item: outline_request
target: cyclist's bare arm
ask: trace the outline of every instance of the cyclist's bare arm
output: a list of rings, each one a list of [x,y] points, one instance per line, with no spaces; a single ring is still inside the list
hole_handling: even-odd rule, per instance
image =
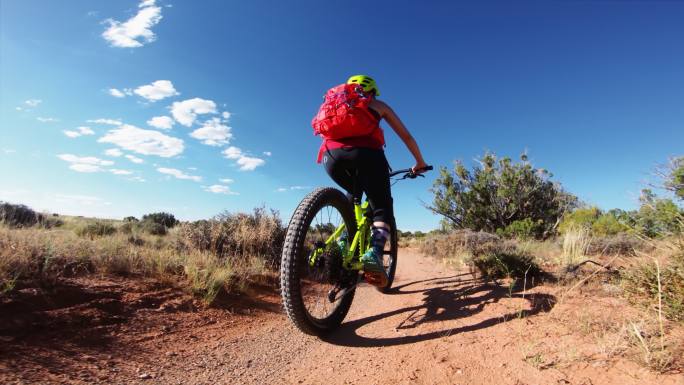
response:
[[[414,138],[394,111],[385,103],[376,99],[369,104],[369,107],[376,111],[381,117],[387,121],[390,126],[401,139],[414,157],[416,161],[416,163],[413,169],[419,173],[423,171],[421,169],[427,166],[423,158],[420,150]]]

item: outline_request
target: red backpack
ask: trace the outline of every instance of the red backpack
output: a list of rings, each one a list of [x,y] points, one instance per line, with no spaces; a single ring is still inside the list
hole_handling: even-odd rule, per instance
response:
[[[317,115],[313,118],[312,123],[315,135],[319,135],[326,139],[336,139],[370,135],[378,126],[378,121],[370,111],[368,106],[372,99],[368,94],[364,93],[363,88],[358,84],[342,84],[329,89],[325,96],[325,100],[319,109]]]

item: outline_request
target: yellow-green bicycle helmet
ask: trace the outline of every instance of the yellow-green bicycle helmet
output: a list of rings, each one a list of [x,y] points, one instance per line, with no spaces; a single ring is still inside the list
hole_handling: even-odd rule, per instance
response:
[[[379,89],[378,89],[374,79],[366,75],[355,75],[348,78],[347,84],[355,83],[360,84],[363,88],[365,92],[369,92],[373,90],[375,91],[375,95],[378,96],[380,95]]]

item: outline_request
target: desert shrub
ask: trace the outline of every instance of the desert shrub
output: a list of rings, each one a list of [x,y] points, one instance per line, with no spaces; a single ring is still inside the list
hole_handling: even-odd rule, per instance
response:
[[[678,254],[674,255],[668,263],[663,266],[657,266],[655,260],[638,264],[623,272],[622,279],[622,285],[630,300],[657,309],[658,305],[658,297],[661,296],[663,307],[663,314],[671,320],[684,321],[684,248]],[[658,283],[660,277],[660,291]]]
[[[52,217],[42,216],[37,224],[40,227],[46,229],[50,229],[63,226],[65,222],[58,218]]]
[[[496,247],[502,243],[502,239],[496,235],[484,232],[476,232],[469,230],[455,230],[449,233],[434,235],[426,238],[421,242],[420,247],[421,252],[426,255],[443,259],[455,259],[464,262],[468,258],[476,254],[484,252]]]
[[[578,208],[570,212],[565,213],[558,227],[560,233],[563,234],[569,230],[574,231],[579,228],[590,229],[602,214],[600,209],[596,207],[581,207],[583,208]]]
[[[224,212],[209,220],[203,220],[181,224],[179,230],[179,237],[186,248],[192,250],[208,251],[219,257],[231,260],[235,262],[243,261],[251,257],[258,257],[266,261],[269,265],[274,266],[278,264],[284,238],[285,230],[276,211],[267,212],[265,208],[257,208],[250,214]]]
[[[76,234],[83,237],[87,237],[91,238],[111,235],[116,233],[117,229],[111,224],[104,222],[98,221],[93,222],[82,225],[76,229]]]
[[[505,241],[499,236],[484,232],[476,232],[468,230],[456,230],[449,233],[432,235],[423,240],[420,247],[424,254],[444,259],[446,262],[457,261],[477,271],[484,277],[489,279],[508,278],[523,278],[527,272],[528,277],[537,276],[542,272],[533,257],[519,249],[513,241]]]
[[[142,220],[140,227],[142,231],[151,235],[156,235],[161,236],[166,235],[167,231],[167,227],[162,224],[146,220]]]
[[[622,223],[613,215],[609,213],[601,215],[591,226],[592,233],[597,236],[609,236],[627,232],[630,231],[630,227],[626,224]]]
[[[17,204],[13,204],[5,202],[0,202],[0,222],[10,227],[29,227],[35,225],[42,217],[42,215],[38,214],[33,210],[25,205]]]
[[[122,221],[127,222],[139,222],[139,220],[134,216],[128,216],[122,219],[124,220]]]
[[[164,226],[168,228],[172,228],[179,223],[176,219],[173,214],[162,212],[154,213],[147,214],[142,217],[142,222],[151,222],[159,224]]]
[[[524,240],[541,237],[543,229],[543,223],[540,221],[535,222],[530,218],[526,218],[523,220],[518,220],[513,222],[504,228],[502,229],[497,229],[496,233],[501,236],[508,238],[515,238]]]
[[[556,225],[563,213],[576,206],[577,198],[563,190],[559,184],[549,180],[552,176],[547,170],[534,168],[528,161],[526,155],[521,155],[521,162],[515,163],[509,158],[498,159],[494,154],[487,153],[480,160],[481,166],[475,166],[471,172],[461,163],[457,162],[454,171],[450,172],[444,167],[440,168],[440,173],[431,190],[434,194],[433,204],[429,207],[434,213],[444,216],[444,224],[453,229],[471,229],[477,231],[495,232],[499,229],[505,229],[514,222],[529,219],[534,223],[539,223],[540,229],[537,236],[548,237],[554,234]]]
[[[620,255],[631,256],[635,255],[636,251],[648,249],[648,245],[640,238],[630,233],[621,233],[616,235],[611,236],[595,237],[591,239],[587,251],[587,255],[597,255],[601,254],[606,255],[613,255],[618,254]]]
[[[133,233],[137,228],[138,230],[138,224],[134,222],[128,221],[122,224],[118,227],[118,231],[123,234],[129,235]]]
[[[664,173],[665,179],[664,187],[669,190],[673,192],[678,199],[684,200],[684,157],[677,157],[671,159],[667,168]]]
[[[648,237],[661,237],[681,233],[684,225],[682,222],[682,212],[676,204],[671,199],[659,198],[649,189],[643,189],[640,198],[641,205],[637,213],[636,228],[638,232]]]
[[[515,248],[504,248],[498,250],[494,250],[474,256],[470,262],[479,272],[482,276],[490,279],[509,278],[519,279],[527,277],[535,277],[540,275],[541,270],[532,256],[526,254],[521,252]]]
[[[136,246],[144,246],[146,243],[145,239],[136,234],[132,234],[127,237],[128,243],[132,244]]]

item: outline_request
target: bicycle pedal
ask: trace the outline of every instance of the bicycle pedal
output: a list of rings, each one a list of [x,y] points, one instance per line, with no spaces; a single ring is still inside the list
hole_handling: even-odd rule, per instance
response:
[[[374,286],[380,287],[384,287],[388,284],[388,279],[385,274],[384,274],[380,272],[364,272],[364,277],[367,283]]]

